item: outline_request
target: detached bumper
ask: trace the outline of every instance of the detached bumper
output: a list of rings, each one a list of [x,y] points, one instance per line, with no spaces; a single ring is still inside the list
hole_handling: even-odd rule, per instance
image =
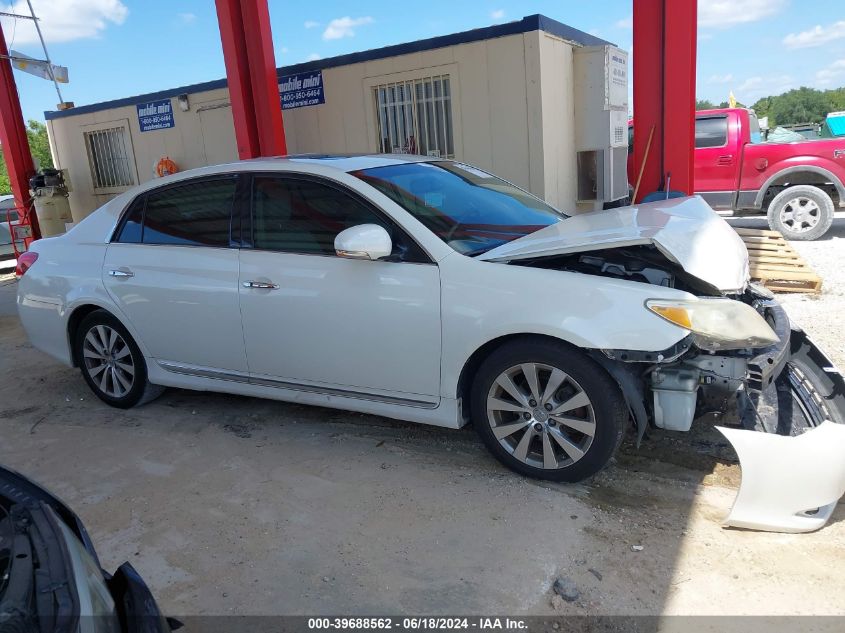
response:
[[[825,525],[845,491],[845,426],[827,421],[820,426],[800,436],[792,437],[718,427],[735,448],[742,466],[742,483],[731,511],[723,525],[758,530],[795,533],[815,531]]]
[[[801,329],[792,327],[782,307],[774,301],[765,306],[766,317],[781,340],[749,361],[749,375],[744,392],[740,392],[739,409],[745,430],[719,428],[735,448],[742,468],[742,483],[733,507],[725,522],[726,526],[783,532],[806,532],[816,530],[825,525],[845,491],[845,379],[832,362]]]

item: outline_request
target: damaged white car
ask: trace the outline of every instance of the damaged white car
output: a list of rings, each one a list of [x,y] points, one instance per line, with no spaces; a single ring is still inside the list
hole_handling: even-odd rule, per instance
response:
[[[748,284],[748,257],[741,239],[699,197],[684,198],[569,217],[521,189],[467,164],[432,158],[393,156],[305,156],[256,160],[189,171],[147,183],[113,199],[63,236],[40,240],[20,259],[19,313],[33,345],[80,371],[95,394],[111,405],[125,408],[147,402],[166,386],[241,394],[339,408],[454,428],[471,421],[489,450],[503,463],[524,475],[558,481],[578,481],[607,465],[629,425],[642,437],[650,425],[686,432],[698,415],[710,411],[736,411],[746,427],[784,434],[800,433],[827,420],[843,422],[843,378],[803,333],[795,329],[769,293]]]

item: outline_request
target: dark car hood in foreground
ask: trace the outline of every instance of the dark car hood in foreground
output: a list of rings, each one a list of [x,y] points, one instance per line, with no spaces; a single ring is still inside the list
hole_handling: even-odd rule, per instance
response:
[[[169,633],[172,628],[178,628],[176,621],[168,621],[161,613],[153,597],[145,583],[129,563],[123,563],[113,575],[101,570],[103,574],[103,579],[108,587],[117,608],[121,630],[126,633]],[[0,497],[8,500],[14,505],[32,506],[43,504],[47,505],[81,542],[88,553],[101,569],[101,566],[92,542],[81,520],[67,505],[46,489],[28,478],[13,470],[0,466]]]
[[[46,489],[23,475],[5,467],[0,466],[0,497],[4,497],[15,503],[26,504],[40,502],[47,504],[56,514],[74,533],[97,563],[100,564],[91,540],[83,524],[77,515],[65,504]]]

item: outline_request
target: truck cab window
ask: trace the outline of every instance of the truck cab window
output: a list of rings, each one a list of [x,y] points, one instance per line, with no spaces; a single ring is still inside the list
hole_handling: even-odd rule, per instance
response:
[[[716,116],[714,117],[704,117],[696,118],[695,125],[695,147],[700,148],[721,147],[726,145],[727,141],[727,116]]]

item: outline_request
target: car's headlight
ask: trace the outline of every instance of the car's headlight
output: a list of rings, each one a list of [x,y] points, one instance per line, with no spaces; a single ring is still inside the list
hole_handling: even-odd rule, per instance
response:
[[[706,350],[735,349],[749,347],[764,347],[778,342],[778,337],[761,315],[749,305],[730,299],[719,298],[693,300],[646,300],[646,307],[660,317],[693,333],[695,337],[695,345]]]

